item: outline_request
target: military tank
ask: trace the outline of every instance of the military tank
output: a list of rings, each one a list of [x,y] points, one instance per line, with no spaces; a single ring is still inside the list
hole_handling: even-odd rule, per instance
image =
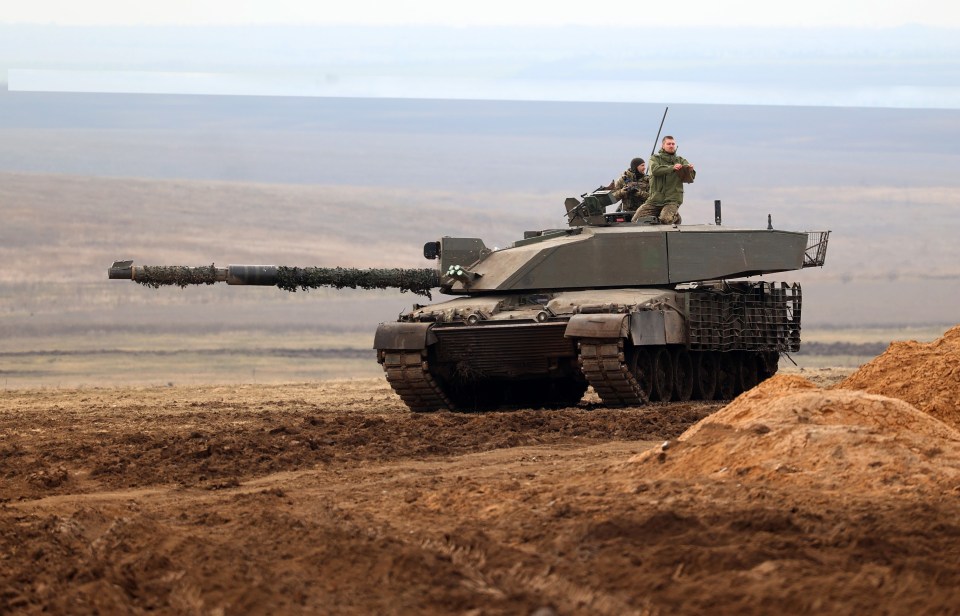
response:
[[[273,285],[291,291],[321,287],[397,288],[430,297],[433,290],[456,297],[439,303],[415,304],[395,322],[380,323],[372,343],[391,387],[413,412],[567,407],[577,404],[591,385],[606,407],[622,407],[657,402],[730,399],[777,372],[780,356],[800,349],[802,295],[800,284],[743,279],[823,265],[830,231],[800,232],[774,229],[768,216],[767,229],[732,229],[721,225],[720,202],[715,202],[715,224],[661,225],[653,218],[631,222],[629,213],[605,211],[613,203],[610,190],[600,189],[566,200],[567,227],[528,232],[506,249],[490,249],[479,238],[445,237],[424,244],[423,255],[437,265],[422,269],[384,269],[306,268],[263,265],[231,265],[227,267],[137,266],[131,261],[116,261],[107,273],[110,279],[129,279],[150,286],[205,284]]]

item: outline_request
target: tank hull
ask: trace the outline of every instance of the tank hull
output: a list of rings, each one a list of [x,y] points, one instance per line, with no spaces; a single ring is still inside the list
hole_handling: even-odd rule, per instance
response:
[[[779,354],[799,349],[801,294],[799,285],[761,282],[718,282],[679,288],[609,289],[547,293],[490,295],[460,298],[416,309],[396,323],[382,323],[373,342],[389,383],[413,411],[459,410],[466,411],[505,408],[546,408],[572,406],[580,401],[589,384],[606,406],[621,407],[659,401],[726,400],[776,373]]]
[[[200,284],[271,285],[291,291],[322,287],[378,289],[395,288],[431,297],[433,289],[456,298],[428,306],[417,306],[394,323],[380,323],[373,344],[391,386],[414,412],[573,406],[591,386],[606,406],[638,405],[652,401],[728,399],[776,372],[780,354],[799,350],[801,297],[799,285],[741,281],[745,278],[823,266],[830,231],[799,232],[774,229],[769,215],[766,230],[721,227],[718,205],[715,225],[660,225],[654,218],[628,222],[623,215],[602,215],[604,194],[584,195],[600,208],[597,212],[575,199],[566,201],[570,228],[524,232],[524,238],[504,248],[488,248],[480,238],[444,236],[423,245],[423,256],[438,263],[434,269],[394,269],[304,268],[266,265],[190,266],[135,266],[131,260],[117,261],[108,270],[108,278],[132,280],[151,287]]]

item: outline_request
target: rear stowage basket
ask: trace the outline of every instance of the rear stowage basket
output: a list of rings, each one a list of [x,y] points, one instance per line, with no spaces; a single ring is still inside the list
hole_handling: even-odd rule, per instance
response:
[[[803,268],[812,267],[820,267],[824,265],[830,231],[815,231],[811,232],[807,232],[808,236],[807,246],[805,250]]]

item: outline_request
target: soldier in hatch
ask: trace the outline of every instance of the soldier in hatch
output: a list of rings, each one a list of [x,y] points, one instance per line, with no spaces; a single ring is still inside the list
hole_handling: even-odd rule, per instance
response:
[[[630,167],[613,184],[613,202],[622,201],[620,210],[627,212],[633,212],[646,202],[649,196],[649,176],[645,174],[646,166],[645,161],[638,157],[631,160]]]
[[[634,221],[646,216],[657,216],[660,224],[680,224],[681,218],[678,211],[683,201],[684,183],[692,183],[696,174],[694,166],[682,157],[676,154],[677,146],[673,136],[664,136],[661,150],[650,158],[650,197],[636,212],[633,217]]]

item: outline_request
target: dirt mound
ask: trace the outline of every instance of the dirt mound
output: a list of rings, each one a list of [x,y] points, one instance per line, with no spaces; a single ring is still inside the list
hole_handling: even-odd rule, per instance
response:
[[[892,343],[884,353],[862,367],[835,387],[839,389],[855,389],[897,398],[908,402],[925,412],[956,428],[960,428],[960,325],[947,331],[940,339],[930,343],[911,341]]]
[[[844,490],[897,492],[960,490],[960,432],[900,400],[851,390],[821,390],[799,376],[775,376],[739,398],[719,412],[697,423],[665,448],[648,451],[631,459],[645,475],[686,480],[704,477],[742,481],[770,481],[815,487],[821,490]]]
[[[822,490],[824,470],[780,468],[769,482],[745,482],[798,429],[821,438],[850,436],[850,423],[861,427],[860,441],[883,439],[896,454],[918,458],[903,473],[911,487],[926,479],[929,465],[953,461],[954,431],[902,403],[859,392],[821,390],[801,379],[777,378],[738,400],[720,415],[721,423],[703,423],[648,464],[622,471],[624,461],[683,431],[723,405],[657,405],[606,411],[593,405],[547,412],[411,414],[381,379],[261,386],[6,390],[0,398],[0,614],[450,614],[595,614],[599,616],[695,614],[790,614],[953,614],[960,600],[960,500],[947,489],[919,491]],[[804,447],[849,475],[844,459],[813,437]],[[871,419],[842,401],[884,399],[891,409]],[[905,467],[894,454],[883,454],[869,473]],[[709,463],[731,479],[704,480],[693,465]],[[852,456],[861,443],[845,440],[842,453]],[[829,397],[830,405],[803,402],[804,396]],[[786,450],[789,466],[808,459]],[[888,436],[898,430],[913,436],[910,442]],[[816,478],[816,483],[789,482],[799,476]],[[693,478],[656,478],[668,472]]]

